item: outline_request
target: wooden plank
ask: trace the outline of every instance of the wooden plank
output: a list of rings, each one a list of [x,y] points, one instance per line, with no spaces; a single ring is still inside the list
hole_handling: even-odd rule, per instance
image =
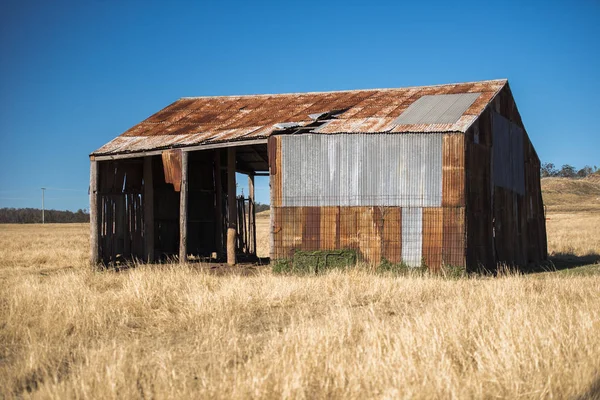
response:
[[[237,220],[236,215],[236,179],[235,174],[236,152],[236,148],[230,147],[227,152],[228,156],[227,156],[228,202],[228,219],[227,242],[227,263],[230,265],[236,265],[236,254],[235,250],[236,234],[237,229],[236,224]]]
[[[402,238],[401,239],[402,225],[401,217],[402,218],[401,207],[388,207],[384,209],[383,218],[383,235],[382,239],[383,243],[382,258],[390,262],[395,263],[401,262]]]
[[[464,179],[465,175],[464,162],[465,155],[464,144],[464,135],[460,134],[447,134],[443,136],[442,177],[442,206],[465,206],[465,184]]]
[[[101,215],[99,219],[99,205],[98,184],[99,180],[98,167],[98,162],[93,159],[90,163],[90,263],[94,265],[98,264],[100,255],[99,252],[100,248],[99,245],[99,228],[100,230],[99,220],[101,220]]]
[[[188,203],[188,152],[181,153],[181,174],[180,197],[179,227],[180,232],[179,255],[179,262],[184,264],[187,260],[187,235]]]
[[[438,270],[442,265],[443,212],[443,208],[439,208],[423,208],[423,227],[422,254],[426,265],[433,271]]]
[[[144,183],[143,209],[144,213],[144,241],[145,257],[146,261],[150,263],[154,262],[154,189],[152,167],[152,157],[145,157],[143,169]]]

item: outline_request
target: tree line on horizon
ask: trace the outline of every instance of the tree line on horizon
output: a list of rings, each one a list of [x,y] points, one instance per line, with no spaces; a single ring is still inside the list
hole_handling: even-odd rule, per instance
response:
[[[17,224],[38,223],[42,223],[42,210],[35,208],[0,208],[0,223],[13,223]],[[83,209],[80,209],[75,212],[70,211],[50,210],[44,210],[44,223],[82,223],[89,222],[90,218],[88,211]]]
[[[42,223],[42,210],[37,208],[0,208],[0,224],[27,224]],[[70,211],[48,210],[44,210],[44,223],[87,223],[91,220],[88,210],[84,209],[80,209],[75,212]],[[269,204],[255,203],[256,212],[266,211],[270,208]]]
[[[578,170],[571,165],[567,164],[563,165],[559,170],[553,163],[547,162],[541,164],[540,172],[542,177],[553,177],[576,178],[584,178],[590,175],[595,174],[600,174],[600,169],[596,166],[590,167],[592,166],[587,165],[582,168]]]

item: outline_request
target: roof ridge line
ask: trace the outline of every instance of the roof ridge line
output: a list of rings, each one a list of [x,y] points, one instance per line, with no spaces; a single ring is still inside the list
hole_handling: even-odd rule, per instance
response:
[[[250,94],[228,95],[218,95],[196,96],[187,96],[181,97],[177,100],[202,99],[227,98],[252,97],[267,97],[278,96],[301,95],[310,95],[319,94],[340,93],[364,92],[381,91],[403,90],[422,88],[430,88],[466,84],[501,82],[507,83],[509,79],[505,78],[501,79],[496,79],[475,81],[463,82],[458,82],[432,85],[410,86],[391,88],[380,88],[358,89],[337,90],[327,91],[297,92],[276,93]]]

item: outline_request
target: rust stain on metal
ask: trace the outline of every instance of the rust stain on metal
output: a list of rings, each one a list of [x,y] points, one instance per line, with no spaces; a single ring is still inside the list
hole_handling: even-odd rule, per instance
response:
[[[402,209],[399,207],[389,207],[384,210],[382,220],[383,218],[383,258],[388,261],[394,263],[401,263],[402,241],[401,235],[402,229]]]
[[[454,266],[465,266],[465,248],[465,207],[443,207],[442,259],[444,264]]]
[[[430,208],[423,208],[423,223],[422,246],[422,254],[425,264],[432,270],[438,270],[442,265],[443,224],[443,208],[435,207]]]
[[[465,174],[464,163],[465,154],[464,143],[464,135],[460,134],[448,134],[443,136],[442,159],[442,206],[465,206],[464,187],[464,178]]]
[[[489,81],[444,85],[389,89],[357,90],[333,92],[238,96],[186,98],[180,99],[128,130],[119,137],[103,146],[92,154],[97,155],[109,155],[223,142],[266,138],[278,130],[277,123],[294,122],[303,125],[314,123],[309,115],[337,110],[346,110],[332,118],[330,123],[320,129],[315,126],[315,132],[326,133],[366,133],[443,132],[464,132],[500,90],[507,85],[506,80]],[[456,93],[482,93],[456,124],[430,124],[393,126],[390,122],[396,118],[411,104],[424,95],[449,94]],[[502,104],[498,103],[497,108],[507,108]]]
[[[182,152],[179,148],[175,150],[170,150],[162,152],[162,159],[165,181],[167,183],[173,184],[175,192],[179,192],[180,191],[182,176],[181,166],[182,164]]]

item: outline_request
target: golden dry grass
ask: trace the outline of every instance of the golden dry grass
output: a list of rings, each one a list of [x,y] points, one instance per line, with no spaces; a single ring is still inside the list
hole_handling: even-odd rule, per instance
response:
[[[598,398],[600,389],[600,276],[561,276],[556,274],[453,280],[430,277],[397,277],[372,274],[359,269],[310,277],[278,276],[265,269],[250,277],[212,275],[198,265],[145,266],[121,272],[93,272],[87,265],[88,225],[60,225],[32,226],[0,225],[0,397],[77,398],[371,398]],[[570,224],[548,226],[551,242],[558,228]],[[599,250],[596,241],[587,243],[582,249]]]
[[[583,256],[593,254],[600,254],[600,210],[597,212],[551,212],[547,214],[547,218],[548,246],[550,254],[563,253],[567,253],[579,256]]]
[[[546,207],[547,212],[562,212],[583,211],[600,213],[600,175],[593,175],[583,179],[555,178],[542,178],[541,183],[544,203]]]

